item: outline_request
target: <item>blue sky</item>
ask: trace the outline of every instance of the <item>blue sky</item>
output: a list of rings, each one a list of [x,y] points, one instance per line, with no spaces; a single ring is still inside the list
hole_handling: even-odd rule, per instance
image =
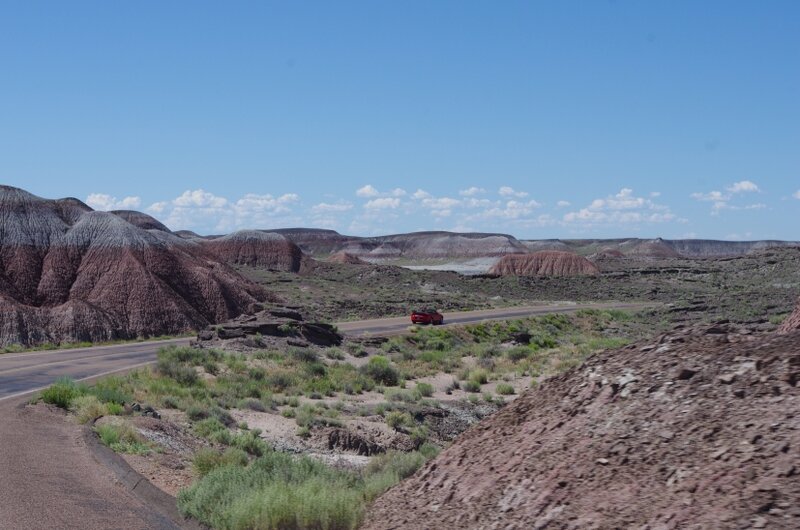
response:
[[[437,229],[508,232],[524,238],[653,236],[741,239],[800,239],[800,39],[798,2],[664,1],[507,2],[439,1],[357,2],[315,2],[5,2],[0,13],[0,181],[48,197],[75,196],[100,209],[128,207],[148,211],[174,228],[215,234],[241,228],[320,226],[358,235]]]

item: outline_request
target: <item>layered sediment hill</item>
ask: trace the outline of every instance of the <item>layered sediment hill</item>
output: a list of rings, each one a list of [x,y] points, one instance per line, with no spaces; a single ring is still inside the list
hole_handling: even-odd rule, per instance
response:
[[[170,232],[170,230],[162,223],[153,217],[142,212],[127,210],[118,210],[110,212],[120,217],[129,223],[139,228],[146,230],[155,230],[165,232]]]
[[[177,333],[200,328],[214,322],[227,320],[252,309],[269,295],[194,243],[157,229],[146,230],[128,222],[125,215],[94,211],[76,200],[46,200],[16,188],[1,186],[0,191],[0,344],[89,340],[93,341]]]
[[[751,334],[720,325],[704,329],[677,330],[653,341],[595,355],[583,365],[548,380],[471,429],[415,475],[382,495],[367,516],[365,529],[416,528],[725,528],[800,528],[800,431],[798,370],[800,366],[800,334]]]
[[[298,272],[303,268],[306,258],[299,247],[281,234],[252,230],[242,230],[229,235],[202,241],[203,246],[222,260],[229,263],[264,268],[281,271]]]
[[[587,259],[569,252],[557,251],[541,251],[529,254],[514,254],[505,256],[501,259],[489,270],[489,274],[521,276],[578,276],[599,274],[599,269]]]
[[[800,330],[800,300],[799,298],[796,307],[794,311],[782,324],[779,329],[780,332],[789,332],[797,330]]]
[[[336,263],[347,264],[360,265],[364,265],[368,264],[367,262],[354,255],[342,251],[334,254],[328,259],[329,262]]]

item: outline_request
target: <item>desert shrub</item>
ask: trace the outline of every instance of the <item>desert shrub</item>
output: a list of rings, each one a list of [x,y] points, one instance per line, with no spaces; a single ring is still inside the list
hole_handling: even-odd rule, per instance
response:
[[[121,377],[110,376],[101,380],[92,386],[87,388],[87,392],[97,397],[100,402],[107,403],[115,403],[121,405],[125,403],[131,403],[133,399],[130,389],[130,385]]]
[[[325,354],[327,358],[335,360],[344,360],[346,357],[343,351],[339,348],[332,347],[325,350]]]
[[[391,386],[395,386],[399,379],[399,374],[397,370],[386,357],[376,355],[369,360],[361,369],[364,374],[373,379],[376,383]]]
[[[248,409],[259,412],[265,412],[269,409],[261,400],[253,398],[243,399],[239,404],[239,408]]]
[[[196,384],[199,379],[198,375],[194,367],[182,363],[173,359],[167,358],[159,358],[157,365],[157,369],[159,373],[174,380],[184,386],[190,386]]]
[[[396,451],[388,451],[382,455],[378,455],[371,460],[364,472],[364,495],[367,501],[370,502],[400,481],[414,474],[427,460],[426,456],[421,452],[416,451],[408,453]]]
[[[108,415],[122,415],[124,412],[124,408],[122,405],[112,402],[105,404]]]
[[[68,409],[74,399],[86,393],[86,389],[83,385],[79,385],[70,379],[66,378],[61,378],[49,387],[41,392],[41,399],[46,403],[52,404],[64,409]]]
[[[203,420],[211,416],[211,412],[209,407],[203,404],[193,403],[186,408],[185,412],[188,418],[193,421],[198,421]]]
[[[134,454],[146,454],[151,451],[150,447],[146,444],[136,430],[128,424],[112,424],[107,424],[96,426],[95,430],[104,444],[116,452]]]
[[[209,438],[216,433],[222,431],[227,431],[227,427],[217,419],[209,417],[194,424],[194,429],[195,433],[204,438]]]
[[[473,380],[469,380],[464,382],[461,386],[464,391],[472,393],[480,392],[481,384]]]
[[[433,385],[423,382],[419,382],[413,391],[421,397],[429,397],[433,395],[434,391]]]
[[[83,395],[75,398],[71,401],[70,410],[75,413],[78,422],[83,424],[105,415],[109,412],[107,408],[95,395]]]
[[[385,419],[387,425],[391,428],[395,430],[412,427],[414,425],[414,421],[408,413],[399,411],[391,411],[386,414]]]
[[[263,456],[270,448],[266,441],[260,438],[260,430],[254,429],[255,430],[245,432],[233,437],[231,445],[244,451],[249,454],[256,456]]]
[[[290,357],[294,359],[299,362],[307,363],[311,363],[316,362],[320,359],[316,351],[310,348],[290,347],[288,351]]]
[[[223,466],[214,470],[192,486],[179,494],[178,503],[182,512],[216,528],[301,529],[355,529],[361,520],[364,507],[363,498],[356,477],[349,473],[336,470],[306,457],[296,459],[289,455],[269,451],[245,468],[238,466]]]
[[[496,390],[497,394],[502,395],[514,395],[515,391],[512,385],[505,383],[501,383],[497,385]]]
[[[388,388],[384,390],[384,396],[387,401],[398,402],[404,402],[408,403],[413,402],[417,400],[412,392],[405,390],[397,388]]]
[[[222,453],[210,448],[202,448],[194,455],[193,462],[193,467],[199,476],[203,477],[215,469],[221,466],[236,466],[243,467],[248,464],[248,458],[246,453],[242,449],[232,447],[227,449]]]
[[[484,369],[475,369],[470,372],[469,376],[469,380],[477,383],[480,385],[488,383],[488,372]]]
[[[530,355],[530,349],[526,347],[522,346],[518,346],[507,349],[505,353],[506,357],[513,362],[517,362],[522,360],[526,358]]]

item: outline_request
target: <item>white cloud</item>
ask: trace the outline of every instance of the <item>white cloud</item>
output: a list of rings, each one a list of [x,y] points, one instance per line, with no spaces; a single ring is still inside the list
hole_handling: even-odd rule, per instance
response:
[[[799,190],[792,195],[795,199],[796,199],[800,200],[800,190]]]
[[[318,214],[323,213],[339,213],[348,211],[352,209],[353,205],[350,203],[323,203],[325,202],[314,205],[311,210],[314,213]]]
[[[402,197],[407,195],[407,193],[404,189],[400,188],[394,188],[396,189],[392,190],[391,195],[395,197]]]
[[[136,209],[141,206],[141,199],[137,196],[132,196],[126,197],[120,200],[110,195],[101,193],[92,193],[87,196],[85,203],[95,210],[107,211],[116,210],[125,210]]]
[[[414,198],[420,200],[432,197],[433,196],[429,193],[421,189],[419,189],[411,196]]]
[[[503,186],[499,188],[498,192],[501,196],[505,197],[509,197],[524,198],[528,196],[528,192],[516,191],[511,187],[507,186]]]
[[[557,203],[557,207],[561,208],[570,206],[572,204],[568,201],[563,200],[559,200]]]
[[[292,212],[294,205],[301,200],[297,194],[289,193],[278,196],[267,194],[247,194],[234,201],[198,188],[198,190],[188,190],[171,201],[161,201],[152,204],[146,211],[162,217],[165,224],[173,229],[191,229],[203,232],[213,231],[224,232],[245,228],[269,228],[281,223]]]
[[[399,208],[401,200],[397,198],[377,198],[367,202],[364,206],[364,208],[371,210],[394,209]]]
[[[228,203],[227,199],[217,196],[202,189],[196,190],[187,190],[180,196],[173,200],[173,204],[178,207],[220,208],[225,207]]]
[[[760,189],[754,182],[747,180],[736,182],[725,188],[725,192],[714,190],[707,193],[696,192],[691,194],[691,198],[699,201],[712,202],[712,206],[711,215],[717,215],[724,210],[746,210],[761,209],[767,206],[761,203],[749,205],[737,205],[729,203],[738,195],[744,193],[760,192]]]
[[[375,197],[381,194],[379,192],[374,186],[368,184],[360,188],[356,192],[356,196],[366,198]]]
[[[652,198],[657,198],[661,196],[661,192],[655,191],[654,192],[650,192],[649,196]]]
[[[759,192],[760,190],[758,186],[754,183],[748,180],[737,182],[730,186],[726,188],[729,192],[733,193],[754,192]]]
[[[533,200],[523,202],[521,201],[511,200],[499,206],[490,209],[480,214],[484,217],[494,217],[506,219],[518,219],[529,216],[533,211],[541,206],[537,201]]]
[[[462,190],[458,191],[460,196],[469,197],[473,197],[477,195],[485,193],[486,189],[475,187],[474,186],[467,189]]]
[[[623,188],[615,195],[593,200],[588,207],[568,213],[563,216],[563,221],[568,224],[580,224],[592,226],[597,225],[624,225],[646,223],[660,223],[674,221],[679,221],[667,206],[657,204],[648,198],[636,197],[631,188]]]

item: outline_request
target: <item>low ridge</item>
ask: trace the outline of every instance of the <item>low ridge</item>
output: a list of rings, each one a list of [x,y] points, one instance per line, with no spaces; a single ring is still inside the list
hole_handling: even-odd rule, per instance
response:
[[[597,275],[600,271],[594,264],[587,259],[570,252],[549,250],[526,254],[513,254],[504,256],[489,270],[489,274],[521,276],[570,276]]]

